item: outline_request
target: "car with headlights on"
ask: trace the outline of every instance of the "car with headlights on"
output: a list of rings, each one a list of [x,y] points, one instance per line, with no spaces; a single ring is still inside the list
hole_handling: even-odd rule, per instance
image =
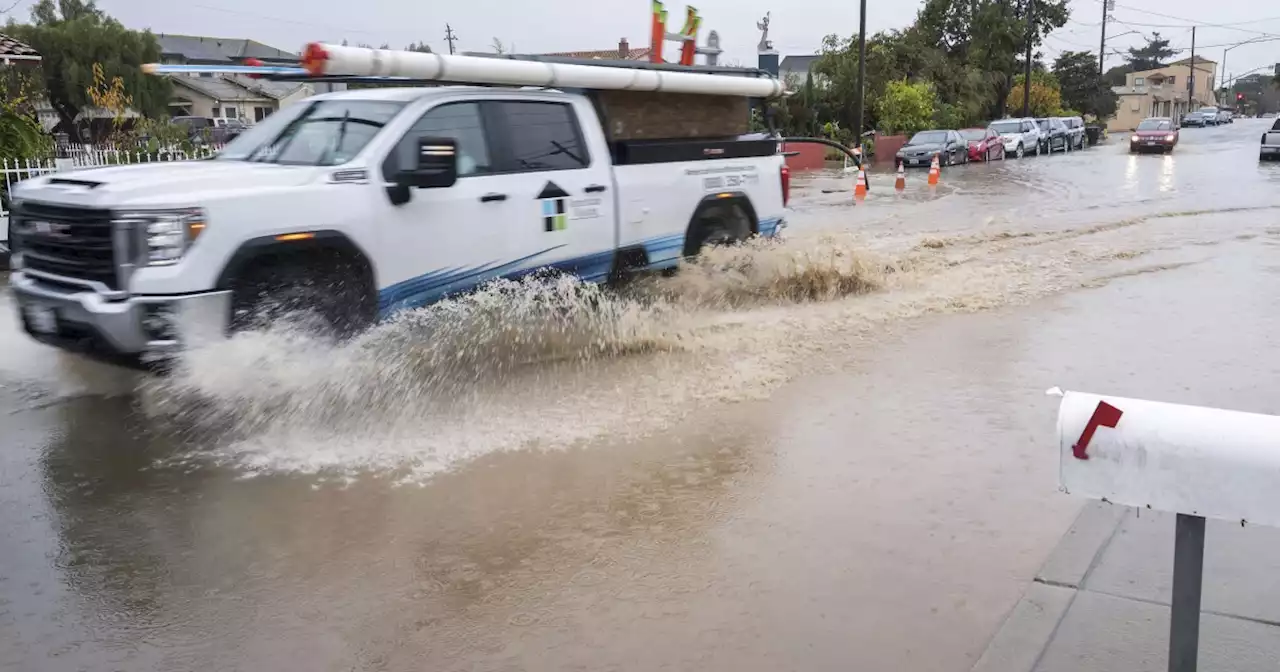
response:
[[[1159,117],[1146,119],[1140,122],[1130,139],[1130,153],[1150,152],[1171,153],[1179,140],[1179,130],[1170,118]]]

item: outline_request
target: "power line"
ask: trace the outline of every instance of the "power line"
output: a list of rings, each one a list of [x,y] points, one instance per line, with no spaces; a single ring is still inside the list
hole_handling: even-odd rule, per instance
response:
[[[1136,8],[1125,5],[1121,5],[1117,3],[1115,6],[1121,8],[1140,13],[1181,21],[1185,21],[1200,27],[1206,27],[1221,28],[1264,35],[1274,35],[1274,34],[1237,27],[1232,24],[1215,24],[1173,15]],[[1252,21],[1240,23],[1255,23]],[[1175,27],[1188,27],[1186,26],[1172,26]]]

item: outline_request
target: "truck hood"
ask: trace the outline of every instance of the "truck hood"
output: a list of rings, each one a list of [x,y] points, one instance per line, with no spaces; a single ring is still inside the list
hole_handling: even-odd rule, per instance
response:
[[[332,168],[226,161],[202,161],[162,162],[87,169],[51,174],[22,182],[15,190],[15,197],[52,201],[74,205],[97,206],[129,205],[136,202],[159,203],[167,201],[188,201],[183,197],[199,192],[271,187],[287,187],[303,185]]]

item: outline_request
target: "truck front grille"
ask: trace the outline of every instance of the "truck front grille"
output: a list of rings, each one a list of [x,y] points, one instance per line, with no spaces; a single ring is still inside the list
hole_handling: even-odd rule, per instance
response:
[[[113,290],[119,289],[119,283],[111,214],[109,210],[59,206],[29,202],[23,204],[20,213],[16,214],[20,221],[21,238],[19,246],[25,268],[75,279],[98,282]]]

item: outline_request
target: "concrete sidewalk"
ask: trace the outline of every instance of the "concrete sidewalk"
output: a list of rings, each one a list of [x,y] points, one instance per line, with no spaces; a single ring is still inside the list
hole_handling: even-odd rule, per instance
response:
[[[1095,671],[1162,672],[1167,669],[1169,608],[1172,579],[1175,516],[1103,503],[1087,505],[1028,588],[973,670],[977,672],[1088,672]],[[1246,526],[1210,520],[1206,532],[1199,669],[1203,671],[1229,670],[1233,672],[1274,671],[1280,658],[1280,529]]]

